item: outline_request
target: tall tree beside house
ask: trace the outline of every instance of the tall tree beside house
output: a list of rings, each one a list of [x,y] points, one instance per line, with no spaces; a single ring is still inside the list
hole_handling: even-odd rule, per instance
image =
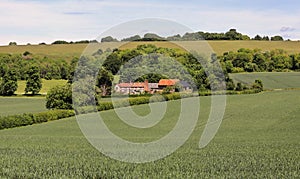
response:
[[[42,87],[42,83],[40,75],[40,70],[38,66],[31,66],[27,72],[28,77],[27,79],[25,91],[25,94],[31,93],[33,95],[38,94]]]
[[[104,68],[102,67],[98,74],[98,76],[96,84],[97,88],[101,94],[101,96],[105,96],[110,94],[111,93],[111,89],[113,78],[114,78],[112,73]]]
[[[8,70],[5,74],[2,80],[0,88],[0,94],[5,96],[9,96],[13,95],[15,91],[16,91],[18,87],[17,80],[17,76],[15,70],[11,69],[12,70]]]

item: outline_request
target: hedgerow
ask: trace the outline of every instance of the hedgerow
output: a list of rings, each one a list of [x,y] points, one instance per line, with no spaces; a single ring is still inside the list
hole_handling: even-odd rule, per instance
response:
[[[64,118],[70,117],[75,115],[75,113],[71,110],[49,110],[51,111],[47,111],[33,114],[29,113],[21,114],[17,115],[5,116],[0,117],[0,129],[4,129],[17,127],[30,125],[38,123],[46,122],[50,121],[57,120]]]

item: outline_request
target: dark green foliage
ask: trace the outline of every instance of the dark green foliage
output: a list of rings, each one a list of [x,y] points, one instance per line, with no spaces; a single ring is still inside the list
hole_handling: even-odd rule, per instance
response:
[[[106,37],[105,37],[101,39],[101,42],[117,42],[118,40],[110,36]]]
[[[8,70],[5,74],[0,85],[0,94],[5,96],[9,96],[13,95],[16,90],[17,90],[18,86],[17,81],[17,77],[16,73],[14,69],[10,69],[12,70]]]
[[[28,51],[25,51],[23,54],[23,56],[27,56],[32,54]]]
[[[244,88],[243,84],[239,82],[238,82],[236,86],[236,89],[234,90],[238,91],[242,91]]]
[[[226,89],[229,90],[234,90],[235,89],[235,85],[232,79],[228,79],[226,83]]]
[[[134,36],[122,39],[121,41],[136,41],[141,39],[142,38],[138,35],[136,35]]]
[[[230,40],[245,40],[242,38],[244,38],[242,34],[236,31],[238,30],[234,29],[230,29],[229,31],[225,33],[225,39]]]
[[[224,33],[204,32],[201,31],[197,32],[188,32],[186,33],[182,36],[178,34],[167,37],[162,37],[156,34],[152,33],[146,33],[142,39],[139,35],[136,35],[122,39],[121,41],[167,41],[165,40],[172,41],[187,41],[208,40],[261,40],[268,41],[270,40],[268,36],[263,36],[257,35],[253,38],[251,39],[248,35],[240,33],[235,29],[230,29],[230,30]],[[110,36],[101,39],[101,42],[117,42],[118,40]],[[270,39],[273,40],[281,41],[284,39],[280,36],[275,36]]]
[[[99,94],[100,92],[102,96],[110,95],[111,94],[111,90],[112,82],[114,77],[113,77],[112,73],[104,68],[101,68],[98,74],[96,85],[98,87],[99,91]]]
[[[257,79],[256,81],[255,79],[254,85],[253,83],[252,87],[255,91],[256,89],[258,93],[259,92],[263,91],[263,84],[261,80]]]
[[[53,44],[69,44],[69,42],[62,40],[58,40],[52,43]]]
[[[49,90],[46,97],[46,108],[49,109],[72,109],[72,89],[71,84],[67,84],[62,86],[57,86]]]
[[[299,54],[289,55],[283,50],[279,49],[273,50],[269,52],[263,52],[258,49],[251,50],[242,48],[236,52],[232,52],[224,53],[224,55],[219,57],[221,61],[223,67],[228,73],[251,72],[263,72],[282,71],[299,70]]]
[[[271,41],[283,41],[284,40],[283,37],[276,35],[278,36],[271,37]]]
[[[26,80],[28,76],[26,73],[32,65],[33,66],[38,66],[40,70],[40,76],[41,78],[50,79],[69,79],[70,77],[70,72],[72,71],[72,67],[74,70],[76,66],[76,64],[72,66],[64,60],[62,59],[51,59],[47,57],[44,57],[36,56],[27,51],[26,51],[22,54],[17,55],[15,54],[0,54],[0,77],[3,77],[5,72],[8,66],[9,67],[15,69],[17,77],[17,79],[22,80]]]
[[[160,79],[168,79],[168,77],[161,74],[159,74],[149,73],[151,74],[147,74],[142,76],[135,80],[135,82],[145,82],[143,81],[148,80],[149,83],[158,83]]]
[[[9,42],[9,44],[10,46],[15,45],[17,45],[17,43],[15,42]]]
[[[152,45],[140,45],[136,48],[131,50],[116,50],[108,56],[106,60],[103,64],[103,67],[114,75],[118,73],[122,65],[125,65],[125,68],[120,75],[120,81],[125,82],[140,81],[144,81],[147,77],[149,82],[157,82],[163,78],[177,78],[186,81],[190,81],[189,84],[195,84],[199,88],[210,88],[209,82],[207,79],[204,68],[203,68],[201,63],[197,59],[197,58],[202,59],[202,63],[210,66],[214,65],[207,63],[208,59],[205,59],[199,54],[196,59],[193,54],[176,49],[171,49],[159,47]],[[170,70],[171,65],[170,60],[163,60],[167,57],[170,57],[178,62],[182,65],[181,70],[176,70],[177,66]],[[184,75],[182,70],[186,71],[186,73],[190,73],[193,79],[189,79]],[[154,74],[153,71],[158,70],[158,65],[160,73],[167,72],[167,74]],[[143,74],[140,76],[138,71],[143,71]],[[215,57],[215,62],[217,62],[217,57],[213,55],[211,57]],[[134,69],[136,70],[129,70]]]
[[[12,128],[17,127],[30,125],[38,123],[46,122],[48,121],[57,120],[73,116],[76,114],[71,110],[52,110],[50,111],[42,112],[34,114],[26,114],[16,115],[6,116],[0,117],[0,129]]]
[[[40,70],[38,66],[31,66],[27,72],[28,77],[27,79],[25,91],[25,94],[31,93],[33,95],[38,94],[42,87],[42,83],[40,75]]]
[[[175,91],[175,87],[172,86],[168,86],[164,88],[162,93],[165,94],[169,94]]]
[[[262,40],[262,37],[260,35],[256,35],[252,40]]]

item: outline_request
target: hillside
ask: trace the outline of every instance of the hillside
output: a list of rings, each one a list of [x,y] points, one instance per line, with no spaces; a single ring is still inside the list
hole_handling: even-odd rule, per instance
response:
[[[153,162],[142,164],[131,164],[111,159],[94,149],[83,136],[74,118],[0,131],[0,175],[5,178],[34,178],[38,175],[42,178],[117,178],[121,176],[128,178],[218,178],[222,177],[231,178],[275,178],[279,175],[283,178],[299,178],[299,123],[299,91],[277,91],[259,94],[229,96],[225,115],[221,126],[215,138],[206,148],[199,149],[198,144],[203,129],[203,125],[209,113],[210,97],[201,97],[201,115],[194,131],[189,139],[182,147],[166,158]],[[113,133],[123,138],[133,142],[161,137],[168,133],[176,121],[175,115],[171,113],[156,126],[145,130],[131,127],[123,124],[112,109],[101,114],[107,124]],[[178,101],[168,102],[168,109],[178,110]],[[134,106],[135,111],[145,114],[146,105]],[[135,155],[130,153],[127,155]]]
[[[255,79],[259,79],[262,80],[265,89],[280,89],[299,88],[300,90],[300,72],[261,72],[257,73],[238,73],[230,74],[230,76],[234,81],[235,83],[240,82],[244,83],[249,84],[253,83]]]
[[[0,46],[0,53],[17,53],[19,54],[28,51],[36,55],[45,56],[57,59],[64,58],[68,61],[74,57],[79,57],[88,45],[89,44],[57,44],[55,45],[30,45],[8,46]],[[264,50],[282,49],[290,53],[300,53],[300,41],[291,41],[207,41],[212,48],[218,55],[222,55],[225,52],[231,51],[235,51],[241,48],[247,48],[254,49],[256,48]],[[134,48],[138,45],[143,44],[153,44],[159,47],[180,48],[175,44],[171,42],[128,42],[130,43],[122,42],[110,42],[105,44],[104,48],[112,48],[115,46],[121,46],[121,49]],[[188,45],[192,45],[194,43],[191,41],[189,42],[180,42]],[[93,44],[91,49],[97,49],[98,46],[95,44]]]

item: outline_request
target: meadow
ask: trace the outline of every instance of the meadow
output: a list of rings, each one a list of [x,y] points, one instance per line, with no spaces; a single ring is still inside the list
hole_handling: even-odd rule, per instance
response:
[[[0,46],[0,53],[4,53],[21,54],[28,51],[35,55],[42,56],[48,56],[49,58],[60,59],[64,59],[68,61],[72,60],[75,57],[79,57],[89,44],[56,44],[54,45],[28,45],[6,46]],[[282,49],[286,51],[291,54],[300,52],[300,41],[207,41],[211,48],[215,52],[219,55],[223,55],[224,52],[232,51],[236,51],[241,48],[257,49],[261,49],[264,51],[268,51],[276,49]],[[159,47],[178,48],[182,48],[177,45],[171,42],[117,42],[111,42],[109,43],[101,43],[101,45],[104,49],[113,47],[120,46],[120,49],[131,49],[136,47],[141,44],[153,44]],[[96,44],[91,44],[88,48],[95,51],[100,47]],[[187,46],[191,45],[195,42],[180,42]]]
[[[0,116],[12,115],[16,114],[29,113],[33,113],[37,112],[46,111],[47,110],[45,106],[45,104],[46,102],[44,97],[0,97]]]
[[[200,117],[196,127],[188,141],[174,153],[167,157],[154,162],[142,164],[133,164],[116,161],[105,156],[92,147],[82,134],[74,117],[46,123],[0,131],[0,176],[11,178],[128,178],[300,178],[300,147],[299,143],[300,137],[300,122],[299,118],[300,112],[299,102],[300,98],[300,90],[293,91],[275,91],[249,95],[240,95],[228,96],[226,112],[221,126],[216,136],[208,146],[202,149],[198,148],[199,140],[210,109],[210,97],[201,97]],[[169,132],[176,121],[176,111],[179,107],[179,101],[169,101],[168,110],[164,119],[156,127],[143,130],[128,126],[118,120],[114,111],[107,111],[100,113],[105,122],[114,133],[130,141],[144,141],[153,140],[162,136]],[[150,110],[146,105],[134,106],[134,110],[141,115],[147,114]]]
[[[263,81],[264,89],[289,89],[296,88],[300,89],[300,72],[258,72],[256,73],[235,73],[229,74],[232,79],[233,79],[235,83],[240,82],[246,84],[252,84],[255,79],[259,79]]]
[[[235,82],[253,83],[255,79],[262,79],[265,88],[270,90],[258,94],[238,95],[231,95],[227,97],[226,113],[218,133],[208,146],[200,150],[198,144],[210,111],[210,97],[200,97],[201,106],[199,119],[194,131],[186,143],[174,153],[158,161],[142,164],[133,164],[117,161],[102,154],[93,147],[83,135],[76,121],[75,117],[22,127],[0,130],[0,178],[300,178],[300,122],[299,118],[300,112],[299,102],[300,98],[300,72],[282,73],[253,73],[229,74]],[[143,129],[134,128],[123,123],[113,110],[105,111],[100,113],[110,130],[116,135],[133,142],[147,142],[159,139],[171,131],[177,120],[180,108],[180,101],[167,101],[168,108],[164,119],[154,127]],[[18,81],[17,96],[9,97],[0,97],[0,116],[25,113],[34,113],[46,110],[44,96],[51,87],[61,84],[65,84],[66,80],[43,80],[42,95],[35,97],[24,97],[25,81]],[[22,53],[28,51],[36,55],[45,56],[56,59],[65,59],[69,60],[80,55],[88,44],[72,44],[70,45],[40,45],[6,46],[0,47],[0,53]],[[300,53],[300,42],[268,42],[246,41],[207,41],[219,56],[228,51],[235,51],[240,48],[259,48],[263,50],[283,49],[290,53]],[[148,105],[133,106],[133,111],[140,115],[145,116],[151,111]],[[153,42],[158,46],[164,47],[181,48],[168,42]],[[128,44],[120,43],[121,48],[133,48],[143,42],[133,42]],[[107,43],[105,47],[110,48],[114,43]],[[99,46],[95,45],[90,49],[95,50]],[[109,101],[109,98],[103,98],[104,101]],[[194,45],[190,42],[185,42],[189,45]]]
[[[40,92],[38,93],[43,95],[47,94],[47,93],[51,88],[56,86],[59,85],[63,85],[67,83],[67,80],[48,80],[42,79],[42,88]],[[26,85],[26,81],[18,81],[18,88],[16,92],[15,93],[15,94],[20,95],[24,94],[25,92]]]

